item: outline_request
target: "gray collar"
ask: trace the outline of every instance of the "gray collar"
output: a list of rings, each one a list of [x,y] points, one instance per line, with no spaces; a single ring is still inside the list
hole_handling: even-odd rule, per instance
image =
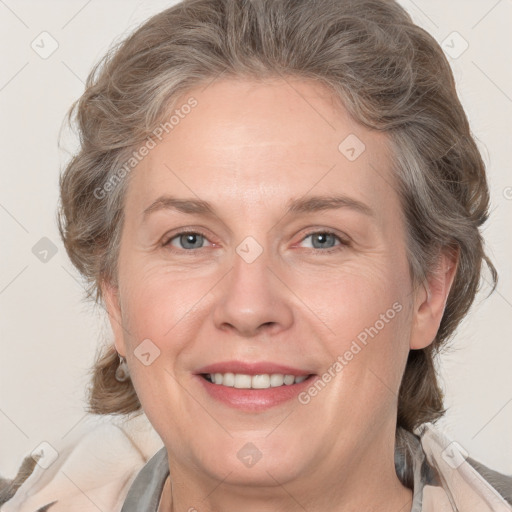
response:
[[[157,512],[162,491],[166,480],[169,474],[168,460],[165,445],[148,461],[138,473],[129,490],[121,511],[122,512]]]
[[[397,446],[395,450],[395,464],[398,476],[405,485],[413,489],[414,495],[411,512],[421,512],[423,489],[425,485],[435,482],[435,477],[433,471],[427,463],[419,438],[410,432],[400,429],[397,439]],[[157,512],[163,488],[169,472],[166,448],[162,447],[143,467],[139,472],[131,485],[124,503],[121,512]]]

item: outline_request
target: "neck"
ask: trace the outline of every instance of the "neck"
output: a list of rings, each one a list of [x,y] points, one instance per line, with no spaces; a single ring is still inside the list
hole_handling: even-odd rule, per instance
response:
[[[351,454],[350,459],[340,464],[338,460],[323,461],[321,465],[309,469],[304,476],[293,481],[279,482],[269,476],[268,486],[254,486],[229,483],[229,475],[224,481],[215,481],[208,477],[202,478],[194,471],[189,471],[184,467],[173,465],[172,475],[165,483],[158,512],[211,512],[221,510],[225,512],[237,512],[241,510],[248,512],[269,512],[279,510],[286,512],[323,512],[327,510],[335,512],[357,512],[361,510],[385,512],[410,512],[412,505],[413,492],[402,485],[396,474],[394,463],[394,430],[392,439],[384,439],[380,436],[360,450]]]

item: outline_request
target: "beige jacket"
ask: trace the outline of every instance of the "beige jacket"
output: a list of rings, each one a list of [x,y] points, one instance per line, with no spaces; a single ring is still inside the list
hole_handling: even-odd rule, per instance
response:
[[[160,490],[158,483],[163,481],[168,473],[165,450],[161,440],[143,414],[126,420],[111,418],[85,422],[66,443],[41,446],[44,453],[33,453],[25,458],[16,477],[12,480],[0,479],[0,512],[75,512],[119,511],[156,512],[157,506],[148,504],[158,502]],[[409,481],[414,491],[414,504],[411,512],[512,512],[512,478],[493,471],[466,456],[461,449],[432,424],[424,424],[416,431],[416,435],[401,431],[402,449],[397,449],[395,460],[398,474],[404,482]],[[145,503],[137,490],[142,485],[152,499]]]

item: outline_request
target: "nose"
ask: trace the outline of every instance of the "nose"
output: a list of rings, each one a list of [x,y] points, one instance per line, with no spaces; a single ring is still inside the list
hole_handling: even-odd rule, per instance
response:
[[[248,337],[253,337],[263,334],[274,335],[281,331],[289,328],[293,322],[292,305],[290,299],[292,294],[283,281],[279,278],[275,269],[271,268],[269,259],[264,251],[256,260],[249,263],[235,253],[233,263],[233,267],[223,280],[220,287],[216,291],[218,295],[213,313],[214,324],[217,328],[224,331],[231,331],[239,336]]]

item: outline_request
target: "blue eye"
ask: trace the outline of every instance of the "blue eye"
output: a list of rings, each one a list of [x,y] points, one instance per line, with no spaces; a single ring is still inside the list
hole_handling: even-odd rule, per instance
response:
[[[325,249],[329,250],[339,246],[344,246],[348,245],[348,242],[342,239],[337,235],[331,232],[323,231],[316,231],[318,232],[313,232],[307,235],[302,241],[303,242],[308,239],[311,239],[311,247],[314,249]],[[340,243],[336,244],[337,240]]]
[[[198,249],[202,249],[212,244],[208,241],[205,235],[199,232],[193,231],[184,231],[176,234],[163,243],[164,247],[174,248],[178,250],[183,250],[191,252]],[[338,250],[349,245],[348,241],[343,239],[334,233],[326,231],[316,231],[310,233],[303,238],[301,244],[310,238],[309,248],[323,252],[330,252]]]
[[[165,246],[171,245],[172,246],[181,249],[189,250],[194,249],[199,249],[203,248],[203,243],[207,240],[203,234],[196,232],[181,232],[169,239],[164,245]]]

